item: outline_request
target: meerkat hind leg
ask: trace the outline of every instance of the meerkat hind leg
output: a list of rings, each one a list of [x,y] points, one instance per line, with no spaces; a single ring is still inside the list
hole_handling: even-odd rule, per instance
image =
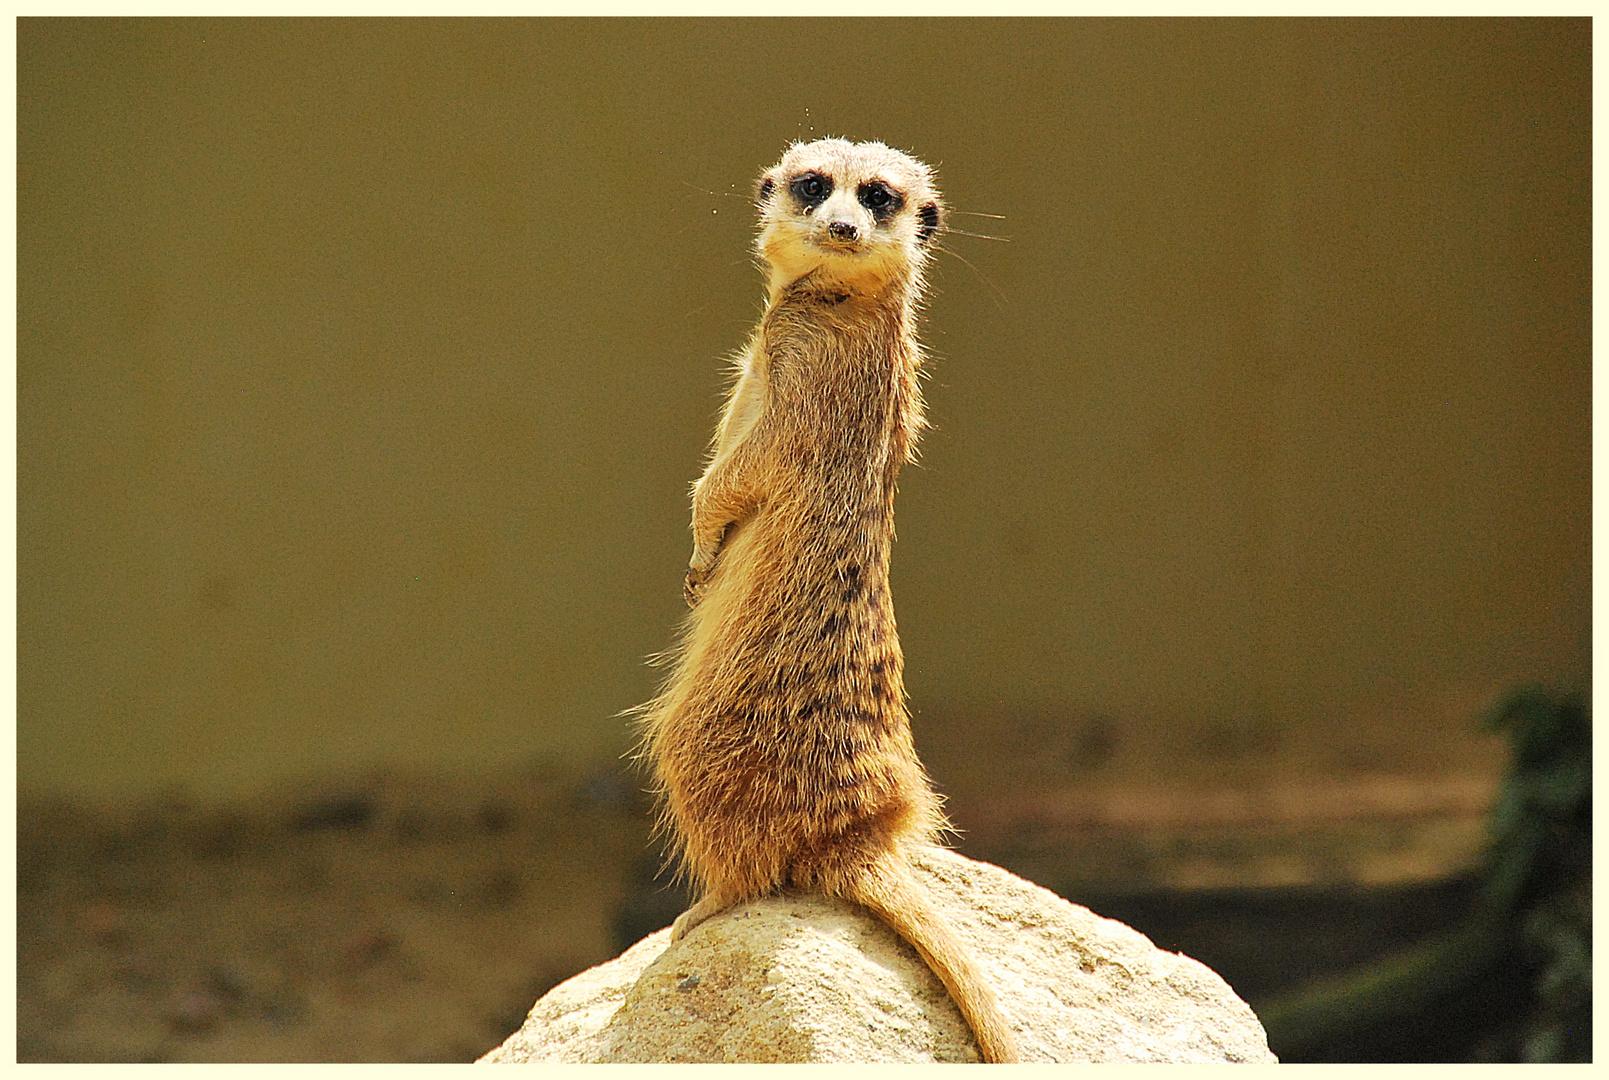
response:
[[[685,937],[690,931],[712,916],[732,905],[729,901],[715,894],[708,894],[677,917],[673,923],[671,941],[678,941]]]

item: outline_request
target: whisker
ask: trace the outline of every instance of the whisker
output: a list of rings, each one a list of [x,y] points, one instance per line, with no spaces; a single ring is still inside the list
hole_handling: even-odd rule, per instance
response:
[[[936,249],[956,258],[971,269],[997,296],[997,306],[1005,307],[1008,299],[998,287],[972,263],[963,256],[942,244],[937,244]]]
[[[966,211],[951,209],[950,215],[974,216],[985,217],[1000,220],[1005,220],[1005,215],[971,211]]]
[[[952,227],[947,227],[944,231],[947,233],[1001,242],[1009,242],[1010,238],[972,232],[956,229]]]

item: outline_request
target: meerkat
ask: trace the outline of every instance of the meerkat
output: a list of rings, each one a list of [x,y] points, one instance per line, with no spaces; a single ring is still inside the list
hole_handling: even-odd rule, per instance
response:
[[[888,576],[897,473],[912,456],[923,421],[916,319],[924,288],[924,269],[946,213],[928,166],[883,144],[828,139],[794,146],[759,179],[757,252],[768,276],[763,319],[742,354],[706,469],[693,491],[693,551],[684,584],[690,612],[663,689],[643,710],[644,755],[653,767],[665,826],[701,898],[673,924],[674,941],[727,907],[788,887],[851,900],[868,907],[918,950],[955,999],[988,1062],[1018,1061],[1015,1038],[994,993],[913,874],[908,854],[947,828],[938,798],[913,748]]]

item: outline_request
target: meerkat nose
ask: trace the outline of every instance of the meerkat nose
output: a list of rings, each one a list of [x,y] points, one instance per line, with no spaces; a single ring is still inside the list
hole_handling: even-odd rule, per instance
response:
[[[833,240],[847,243],[857,241],[859,233],[858,227],[852,222],[839,220],[829,223],[827,231],[829,235]]]

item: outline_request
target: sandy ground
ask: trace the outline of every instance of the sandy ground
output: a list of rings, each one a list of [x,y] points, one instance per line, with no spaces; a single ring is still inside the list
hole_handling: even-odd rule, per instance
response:
[[[470,1061],[502,1042],[545,988],[617,953],[612,923],[648,838],[641,808],[616,777],[605,775],[563,788],[531,778],[458,788],[437,782],[370,781],[335,793],[304,793],[233,808],[198,807],[173,799],[115,812],[57,803],[27,803],[19,809],[17,1056],[21,1062]]]

